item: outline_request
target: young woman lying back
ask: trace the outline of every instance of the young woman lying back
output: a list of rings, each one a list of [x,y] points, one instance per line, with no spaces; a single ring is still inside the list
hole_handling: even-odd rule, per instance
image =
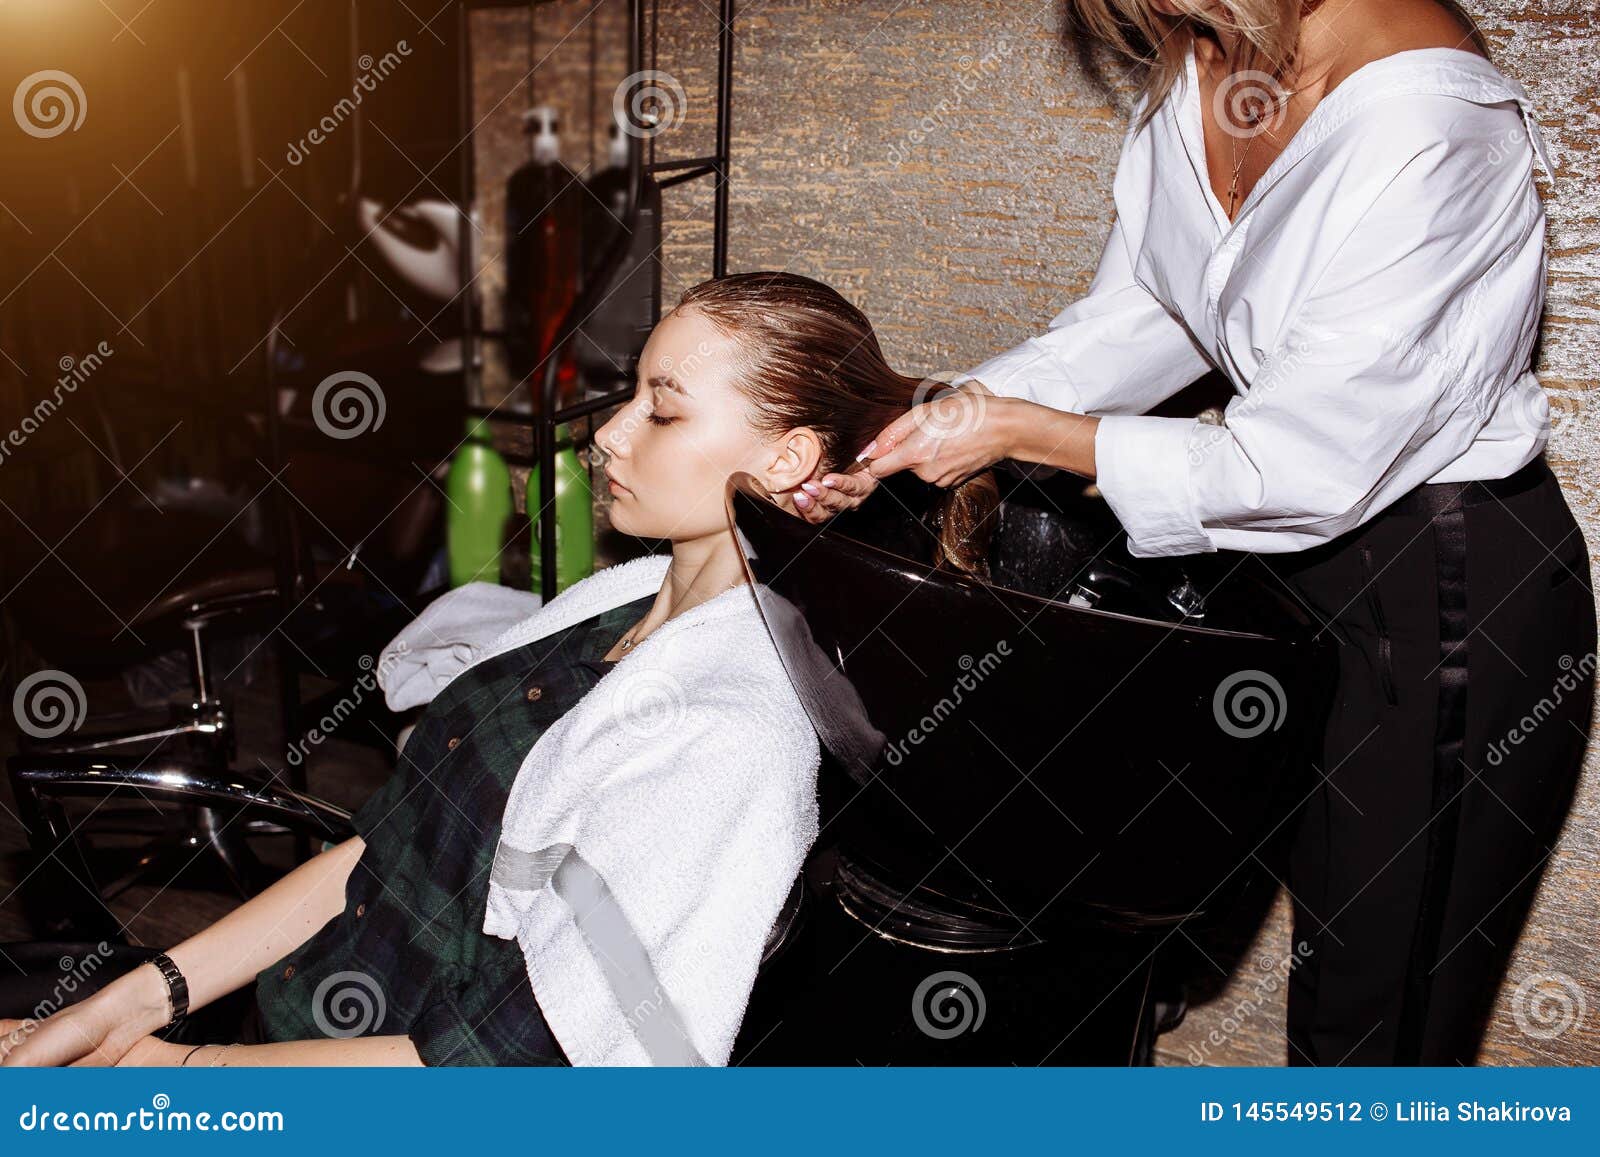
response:
[[[391,708],[427,703],[391,777],[352,817],[357,835],[324,851],[166,955],[186,979],[191,1010],[251,985],[256,1007],[240,1041],[195,1045],[154,1035],[169,1023],[169,983],[157,964],[141,964],[90,996],[41,1020],[0,1021],[3,1064],[292,1065],[543,1064],[726,1064],[771,926],[817,832],[817,742],[763,626],[724,507],[728,477],[744,470],[796,515],[852,485],[840,475],[874,434],[921,397],[923,383],[889,369],[867,318],[828,286],[792,273],[759,272],[714,279],[692,288],[654,330],[642,355],[636,395],[598,431],[618,531],[671,543],[671,551],[604,569],[534,610],[532,596],[477,583],[442,595],[387,648],[378,668]],[[993,503],[993,481],[984,475],[951,493],[942,526],[944,564],[977,569],[980,551],[965,540]]]

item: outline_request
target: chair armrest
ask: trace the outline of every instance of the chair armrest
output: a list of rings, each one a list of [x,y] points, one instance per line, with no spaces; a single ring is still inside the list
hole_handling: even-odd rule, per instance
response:
[[[157,756],[132,758],[102,755],[23,753],[8,758],[7,765],[22,819],[31,827],[42,820],[40,801],[70,796],[96,797],[127,787],[149,799],[238,811],[249,808],[252,819],[269,821],[294,832],[337,843],[355,834],[348,811],[317,797],[273,783],[253,782],[247,777],[225,776],[180,759]]]

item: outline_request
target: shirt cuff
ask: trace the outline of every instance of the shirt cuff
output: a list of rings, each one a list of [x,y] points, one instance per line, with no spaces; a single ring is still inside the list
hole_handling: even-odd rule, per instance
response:
[[[1128,550],[1135,558],[1212,552],[1217,549],[1197,519],[1190,490],[1189,473],[1193,441],[1198,422],[1193,418],[1122,415],[1100,416],[1095,438],[1096,484],[1128,534]]]

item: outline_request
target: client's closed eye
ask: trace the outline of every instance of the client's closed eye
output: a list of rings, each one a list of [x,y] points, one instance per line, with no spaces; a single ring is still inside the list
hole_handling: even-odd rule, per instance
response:
[[[668,425],[675,421],[675,418],[663,417],[653,411],[647,416],[650,423],[660,426]]]

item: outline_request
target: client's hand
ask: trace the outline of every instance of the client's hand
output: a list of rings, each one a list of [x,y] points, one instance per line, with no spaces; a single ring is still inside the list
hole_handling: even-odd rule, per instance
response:
[[[179,1067],[187,1056],[196,1049],[194,1045],[168,1042],[152,1035],[138,1039],[115,1064],[119,1067]],[[210,1054],[201,1053],[202,1057]]]
[[[814,524],[823,522],[841,512],[859,506],[876,488],[877,480],[868,469],[862,468],[850,473],[829,473],[803,484],[793,492],[793,501],[802,518]]]
[[[0,1019],[0,1066],[43,1067],[70,1065],[118,1065],[137,1044],[152,1054],[156,1052],[146,1040],[165,1049],[177,1048],[149,1035],[168,1021],[164,980],[155,968],[140,965],[89,996],[40,1019]],[[167,1063],[149,1060],[135,1060],[130,1063]]]

